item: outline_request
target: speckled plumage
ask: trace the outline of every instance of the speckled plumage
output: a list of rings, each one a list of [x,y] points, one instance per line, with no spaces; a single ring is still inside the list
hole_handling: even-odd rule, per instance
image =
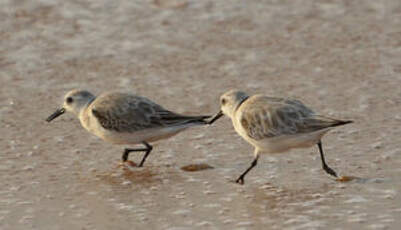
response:
[[[265,138],[271,138],[286,135],[292,135],[310,133],[331,127],[339,122],[338,120],[316,115],[313,111],[298,100],[293,99],[277,98],[260,95],[254,95],[242,104],[241,108],[239,120],[243,129],[245,130],[247,135],[254,140],[261,140]]]
[[[221,104],[221,111],[209,122],[212,123],[216,120],[223,114],[231,118],[234,127],[238,134],[255,147],[254,154],[255,158],[252,164],[236,181],[243,184],[244,177],[256,164],[260,153],[275,153],[284,152],[293,148],[308,147],[317,144],[322,158],[323,167],[327,173],[336,176],[336,173],[325,164],[324,160],[323,151],[321,145],[321,140],[322,136],[335,126],[343,125],[352,122],[339,120],[318,115],[311,109],[306,106],[299,100],[293,99],[270,97],[262,95],[256,95],[250,96],[243,91],[230,90],[221,96],[220,100]]]

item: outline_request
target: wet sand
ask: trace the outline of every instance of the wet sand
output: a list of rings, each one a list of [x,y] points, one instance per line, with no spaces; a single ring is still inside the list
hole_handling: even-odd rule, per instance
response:
[[[36,1],[2,0],[0,4],[0,130],[0,229],[168,229],[172,230],[191,229],[398,229],[401,224],[401,141],[401,3],[395,0],[381,1],[199,1],[172,0],[132,1],[81,0],[61,1],[46,0]],[[252,161],[253,148],[236,134],[227,117],[210,127],[193,128],[169,140],[157,142],[144,168],[128,170],[118,167],[123,147],[105,143],[85,131],[71,114],[62,116],[48,125],[44,119],[60,105],[63,94],[74,88],[88,89],[97,94],[108,90],[129,91],[146,96],[172,110],[187,114],[214,114],[218,109],[218,96],[230,88],[237,88],[252,93],[299,98],[316,110],[336,118],[351,119],[356,123],[337,128],[323,139],[327,163],[342,176],[349,176],[352,180],[344,182],[334,180],[322,170],[317,148],[299,149],[283,154],[263,155],[257,167],[248,175],[244,186],[231,183]],[[185,171],[181,168],[192,164],[208,164],[214,168],[200,171]],[[133,153],[130,158],[138,163],[140,157]]]

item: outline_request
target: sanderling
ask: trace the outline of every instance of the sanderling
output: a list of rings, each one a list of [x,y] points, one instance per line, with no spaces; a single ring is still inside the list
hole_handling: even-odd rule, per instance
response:
[[[244,92],[233,90],[227,92],[220,97],[221,110],[208,122],[211,124],[222,116],[226,115],[231,118],[234,128],[238,134],[255,147],[254,154],[254,159],[250,167],[241,174],[235,182],[243,184],[245,175],[257,164],[258,158],[260,153],[274,153],[283,152],[293,148],[308,147],[317,144],[320,153],[323,169],[332,176],[337,177],[337,173],[326,164],[323,152],[321,138],[325,134],[334,127],[351,123],[352,121],[339,120],[318,115],[298,100],[292,99],[270,97],[262,95],[256,95],[250,96]]]
[[[153,102],[147,98],[131,94],[115,92],[101,94],[98,98],[86,90],[72,90],[65,95],[62,108],[57,110],[45,120],[49,122],[67,111],[76,115],[85,129],[106,141],[115,144],[143,144],[146,148],[126,148],[123,153],[122,158],[123,162],[128,162],[128,157],[130,152],[144,151],[145,153],[138,167],[142,167],[145,161],[152,149],[151,142],[170,137],[191,126],[208,124],[204,119],[211,117],[209,116],[186,116],[172,112]]]

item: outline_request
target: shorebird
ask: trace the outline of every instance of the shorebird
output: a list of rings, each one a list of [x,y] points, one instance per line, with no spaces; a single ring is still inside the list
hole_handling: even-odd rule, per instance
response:
[[[143,144],[145,148],[125,148],[122,157],[123,163],[127,162],[135,164],[127,159],[131,152],[146,152],[138,166],[142,167],[153,148],[149,143],[162,139],[168,138],[190,127],[208,123],[204,120],[210,116],[192,116],[182,115],[168,110],[157,104],[145,97],[132,94],[116,92],[105,93],[96,97],[91,93],[85,90],[72,90],[65,95],[62,107],[56,111],[45,120],[49,122],[66,112],[71,112],[78,117],[82,126],[88,131],[99,137],[105,141],[110,143],[128,145]]]
[[[221,110],[208,122],[211,124],[224,115],[228,116],[232,121],[235,131],[249,143],[255,147],[254,154],[254,159],[251,164],[236,180],[237,183],[243,184],[245,175],[257,164],[260,153],[277,153],[284,152],[293,148],[303,148],[317,145],[319,150],[323,168],[325,172],[337,178],[337,173],[326,164],[324,156],[321,139],[326,133],[335,127],[353,122],[349,120],[340,120],[319,115],[306,106],[301,101],[294,99],[278,98],[261,95],[256,95],[250,96],[246,93],[241,91],[231,90],[222,95],[220,98]]]

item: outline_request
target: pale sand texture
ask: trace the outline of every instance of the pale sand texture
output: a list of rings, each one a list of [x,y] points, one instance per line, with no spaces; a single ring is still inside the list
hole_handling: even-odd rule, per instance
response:
[[[38,1],[2,0],[0,4],[0,150],[0,229],[176,229],[350,229],[398,229],[401,224],[401,127],[401,4],[400,0],[358,1],[217,1],[173,0],[169,1],[97,0],[42,0]],[[144,168],[130,173],[116,167],[121,158],[121,147],[105,143],[86,132],[73,115],[66,115],[49,124],[43,120],[56,109],[65,93],[74,88],[88,89],[96,94],[111,90],[130,90],[149,98],[176,112],[193,115],[215,113],[219,108],[218,97],[230,88],[280,97],[297,97],[315,110],[332,117],[352,119],[355,123],[334,130],[323,139],[327,163],[341,175],[360,177],[347,183],[336,182],[322,170],[317,148],[294,150],[286,154],[261,156],[258,167],[248,175],[245,187],[229,182],[252,161],[253,147],[236,134],[229,120],[224,118],[211,127],[191,129],[169,140],[159,142],[148,159]],[[207,163],[215,168],[197,172],[184,172],[180,167],[196,163]],[[129,158],[137,162],[141,158],[132,154]]]

